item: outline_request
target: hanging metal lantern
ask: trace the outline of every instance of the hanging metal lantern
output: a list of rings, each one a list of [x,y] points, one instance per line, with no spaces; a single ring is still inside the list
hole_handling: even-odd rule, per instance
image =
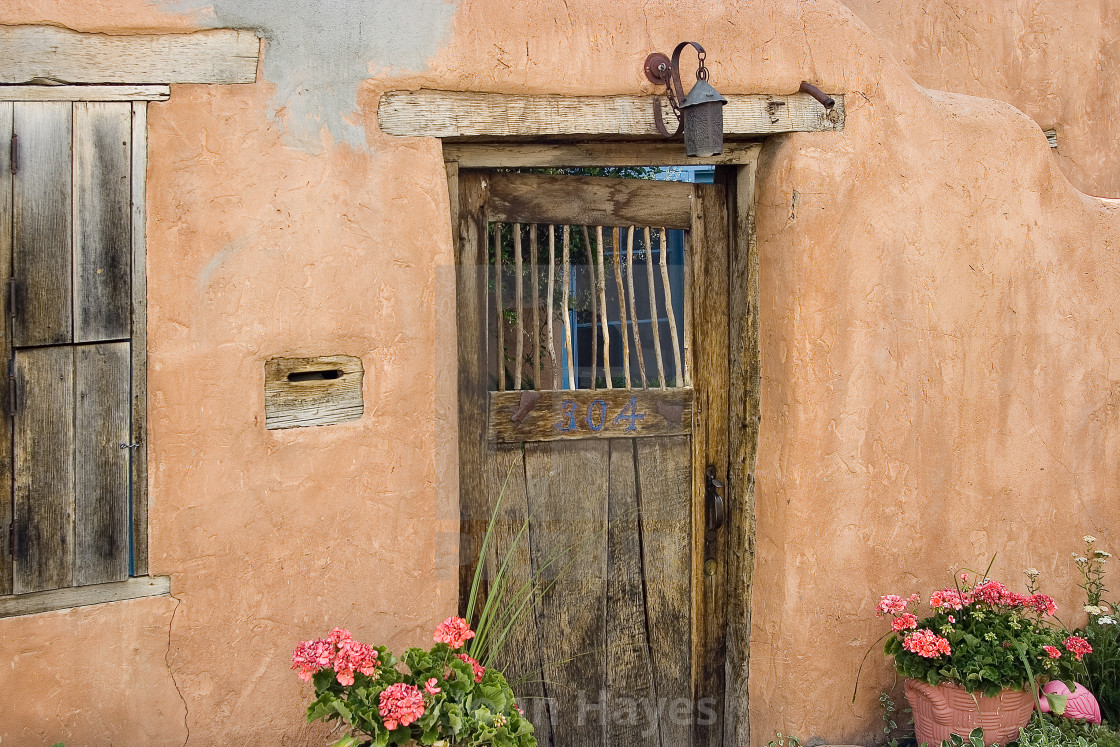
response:
[[[728,102],[708,81],[709,74],[705,64],[706,52],[698,43],[685,41],[677,45],[671,60],[661,53],[655,53],[646,58],[645,69],[646,75],[653,82],[666,85],[669,102],[678,118],[677,130],[671,133],[664,124],[659,98],[654,99],[655,124],[664,137],[674,137],[683,131],[686,155],[690,157],[706,157],[722,153],[723,133],[723,118],[722,107]],[[699,61],[696,77],[697,81],[685,97],[679,71],[679,58],[684,46],[692,45],[697,50]]]

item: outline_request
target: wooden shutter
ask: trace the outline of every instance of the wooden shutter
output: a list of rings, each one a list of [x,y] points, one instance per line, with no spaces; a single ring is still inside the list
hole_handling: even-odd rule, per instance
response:
[[[130,535],[129,502],[133,422],[132,339],[133,104],[126,102],[35,102],[10,103],[10,127],[3,133],[13,160],[5,188],[11,190],[10,250],[13,297],[10,312],[10,388],[16,411],[11,415],[12,559],[9,570],[0,565],[0,592],[20,593],[123,580],[129,576]]]

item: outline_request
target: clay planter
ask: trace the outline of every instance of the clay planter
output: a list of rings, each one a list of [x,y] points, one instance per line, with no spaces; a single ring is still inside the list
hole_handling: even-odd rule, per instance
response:
[[[971,694],[955,684],[943,683],[935,687],[916,680],[906,679],[905,694],[912,708],[917,741],[937,747],[954,733],[966,738],[974,728],[982,727],[984,731],[984,743],[1003,745],[1019,736],[1019,729],[1028,723],[1036,702],[1031,692],[1005,689],[997,697],[986,697],[979,693]]]

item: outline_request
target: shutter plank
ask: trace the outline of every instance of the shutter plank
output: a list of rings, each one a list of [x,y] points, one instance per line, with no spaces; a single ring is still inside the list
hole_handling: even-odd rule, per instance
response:
[[[75,347],[75,374],[74,494],[75,498],[74,586],[123,580],[128,577],[129,543],[129,451],[120,447],[127,442],[130,434],[130,344],[125,342]]]
[[[132,106],[126,102],[75,102],[73,117],[74,139],[74,214],[73,307],[74,342],[89,342],[127,338],[130,332],[131,226],[130,203]]]
[[[18,139],[16,149],[18,161],[13,179],[13,269],[17,282],[17,314],[13,324],[13,345],[20,346],[67,343],[72,340],[71,309],[71,108],[70,102],[16,102],[14,106],[14,132]]]
[[[16,517],[18,552],[15,562],[14,593],[20,593],[64,587],[72,585],[74,496],[73,456],[74,438],[73,377],[74,355],[71,347],[50,347],[15,352],[14,367],[18,388],[19,404],[14,421],[14,505]]]
[[[11,181],[9,160],[13,118],[13,103],[3,101],[0,105],[0,297],[1,307],[7,314],[11,253]],[[7,396],[0,396],[0,410],[5,415],[0,430],[0,595],[12,594],[12,561],[9,543],[9,527],[13,518],[11,494],[11,445],[10,412]],[[11,352],[9,335],[0,335],[0,357],[5,362],[10,361]]]
[[[146,245],[145,240],[146,170],[146,102],[133,102],[132,107],[132,146],[131,243],[133,272],[131,288],[132,298],[132,333],[131,337],[132,369],[132,442],[138,444],[131,452],[131,493],[133,562],[131,572],[138,577],[148,574],[147,450],[146,303]]]

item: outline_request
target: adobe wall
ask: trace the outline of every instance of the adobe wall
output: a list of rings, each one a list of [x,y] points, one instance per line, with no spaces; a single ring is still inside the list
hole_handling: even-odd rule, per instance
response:
[[[917,82],[926,87],[998,99],[1019,108],[1046,129],[1056,129],[1059,143],[1053,155],[1072,184],[1088,194],[1120,198],[1120,166],[1112,146],[1120,135],[1120,99],[1115,72],[1117,60],[1116,40],[1120,34],[1120,7],[1108,2],[1088,3],[1053,0],[946,0],[936,3],[917,3],[894,0],[843,0],[859,16]]]
[[[848,96],[845,132],[772,137],[764,149],[758,183],[763,405],[757,476],[757,560],[751,657],[751,744],[762,745],[778,731],[854,742],[878,733],[877,693],[893,681],[887,661],[870,656],[857,702],[849,703],[856,667],[883,627],[871,614],[880,593],[927,591],[960,565],[980,565],[997,552],[995,572],[1010,579],[1030,564],[1071,588],[1069,554],[1086,532],[1107,540],[1120,519],[1115,461],[1120,449],[1120,347],[1112,301],[1120,292],[1120,216],[1112,203],[1083,196],[1062,177],[1036,124],[1004,103],[925,91],[911,80],[886,45],[838,1],[651,5],[597,0],[373,4],[340,0],[326,4],[219,1],[212,10],[187,2],[20,0],[0,11],[3,23],[57,23],[81,30],[134,31],[248,24],[265,30],[261,82],[243,86],[173,86],[171,100],[150,105],[148,203],[152,573],[171,575],[173,599],[148,599],[0,621],[2,740],[15,743],[190,743],[323,744],[324,732],[302,725],[308,690],[288,669],[293,643],[337,625],[397,649],[424,642],[435,623],[455,607],[455,398],[451,232],[440,147],[437,141],[384,137],[375,124],[380,91],[419,86],[486,91],[612,94],[648,90],[639,68],[646,54],[692,37],[709,48],[713,82],[723,93],[790,92],[805,78]],[[361,355],[365,368],[365,418],[331,427],[266,432],[263,425],[263,361],[276,355]],[[330,53],[330,32],[343,26],[360,28]],[[365,55],[356,78],[351,55]]]

